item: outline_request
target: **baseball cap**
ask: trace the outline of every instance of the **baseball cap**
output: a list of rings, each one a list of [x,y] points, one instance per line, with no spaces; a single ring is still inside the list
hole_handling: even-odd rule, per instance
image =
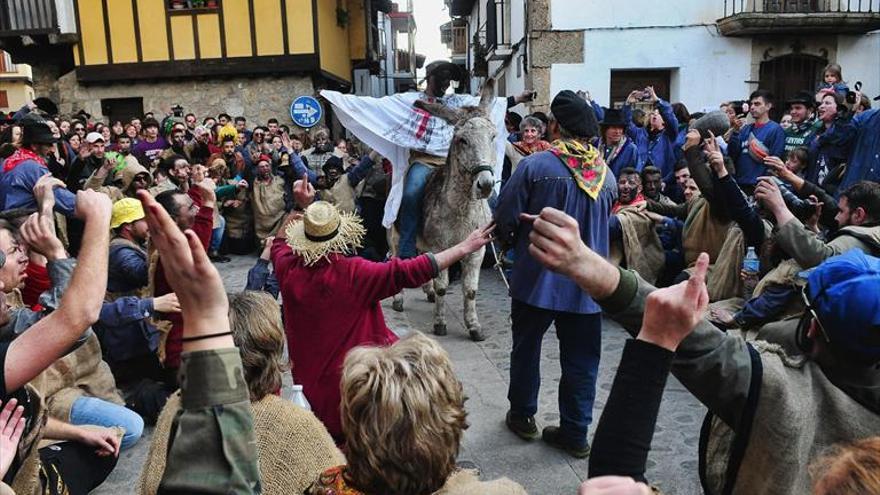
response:
[[[810,304],[826,334],[831,346],[861,361],[874,363],[880,360],[880,258],[867,255],[859,249],[852,249],[846,253],[828,259],[813,270],[808,277],[807,294]]]
[[[103,136],[100,133],[96,132],[87,133],[86,140],[89,144],[93,144],[100,140],[101,141],[103,142],[104,140]]]
[[[115,229],[124,224],[133,222],[145,218],[145,214],[141,202],[133,198],[125,198],[115,202],[112,207],[112,212],[111,217],[110,228]]]

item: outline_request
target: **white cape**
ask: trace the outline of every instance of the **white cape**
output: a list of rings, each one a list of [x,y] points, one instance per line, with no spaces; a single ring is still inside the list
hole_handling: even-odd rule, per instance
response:
[[[415,92],[397,94],[380,98],[367,97],[340,93],[335,91],[324,90],[319,93],[332,104],[335,113],[342,125],[368,146],[391,161],[392,167],[392,186],[386,203],[383,225],[389,229],[396,219],[402,197],[403,181],[408,169],[410,149],[440,157],[447,156],[454,128],[444,120],[430,115],[412,105],[417,99],[428,99],[423,93]],[[497,129],[495,175],[500,180],[507,134],[504,120],[507,108],[505,98],[496,98],[491,113],[491,118]],[[479,106],[479,96],[452,94],[436,101],[452,107]]]

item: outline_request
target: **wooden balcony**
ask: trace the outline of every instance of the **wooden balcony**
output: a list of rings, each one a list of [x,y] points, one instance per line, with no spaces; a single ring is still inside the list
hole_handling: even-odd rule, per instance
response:
[[[0,0],[0,38],[41,35],[75,33],[75,23],[72,0]]]
[[[724,16],[716,21],[722,35],[734,37],[781,34],[785,35],[798,34],[863,34],[880,28],[880,0],[723,0]]]

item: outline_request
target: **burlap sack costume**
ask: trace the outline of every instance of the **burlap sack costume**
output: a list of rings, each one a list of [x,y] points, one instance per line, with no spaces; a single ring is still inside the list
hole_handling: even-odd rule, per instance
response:
[[[299,408],[274,395],[267,395],[262,399],[252,403],[254,419],[254,429],[256,436],[263,493],[267,495],[301,493],[326,469],[345,462],[344,456],[336,447],[323,425],[312,413]],[[156,493],[166,468],[168,445],[173,421],[180,410],[180,392],[170,397],[157,422],[149,454],[143,467],[137,491],[143,495]]]
[[[256,179],[253,185],[251,206],[253,211],[256,237],[260,242],[269,236],[275,235],[284,220],[285,214],[284,189],[284,180],[277,176],[272,176],[270,182],[266,183]]]
[[[646,214],[633,207],[623,207],[617,214],[622,229],[622,239],[611,244],[609,258],[611,262],[619,266],[625,262],[625,266],[639,273],[647,282],[654,284],[659,276],[665,264],[665,254],[653,220]]]

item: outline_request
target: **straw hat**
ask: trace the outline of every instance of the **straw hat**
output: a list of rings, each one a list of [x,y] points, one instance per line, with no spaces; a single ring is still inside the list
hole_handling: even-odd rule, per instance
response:
[[[304,258],[305,265],[309,266],[333,253],[352,254],[356,248],[360,247],[366,231],[357,215],[350,213],[340,213],[334,205],[325,201],[316,201],[305,210],[302,220],[291,224],[286,229],[287,243],[296,253]]]

